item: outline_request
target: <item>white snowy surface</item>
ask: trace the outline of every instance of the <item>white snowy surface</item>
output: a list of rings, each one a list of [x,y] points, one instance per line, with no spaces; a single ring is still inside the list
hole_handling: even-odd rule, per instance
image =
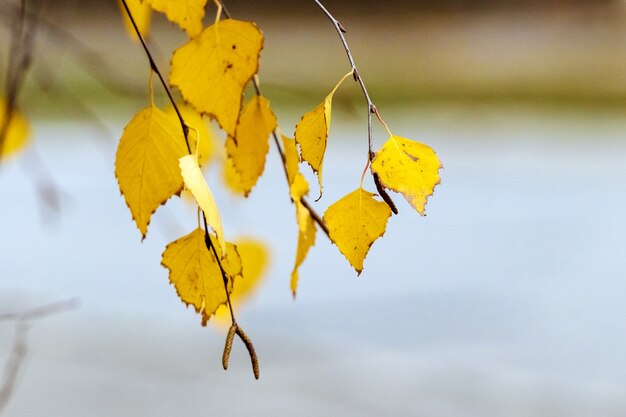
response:
[[[621,114],[549,110],[423,107],[384,112],[395,133],[430,144],[443,160],[442,182],[427,207],[428,216],[422,219],[397,195],[401,215],[391,218],[385,238],[375,243],[359,278],[322,234],[301,269],[298,299],[292,302],[288,284],[296,243],[295,219],[275,151],[270,152],[266,173],[247,202],[216,191],[228,236],[253,235],[264,239],[272,249],[272,265],[261,291],[239,311],[239,320],[255,343],[261,363],[261,380],[254,381],[246,351],[236,342],[229,372],[220,368],[225,328],[201,328],[199,318],[180,303],[159,260],[165,244],[194,228],[195,211],[178,201],[158,210],[143,244],[120,194],[113,174],[114,144],[95,137],[91,126],[37,123],[35,149],[63,194],[60,217],[42,212],[28,166],[29,154],[0,168],[0,311],[22,310],[56,300],[77,297],[80,308],[32,323],[27,359],[4,415],[12,417],[159,416],[430,416],[437,417],[626,416],[626,255],[626,118]],[[364,125],[336,119],[324,166],[325,192],[318,211],[358,186],[366,152]],[[8,357],[13,335],[13,324],[0,321],[0,359]],[[117,119],[108,125],[118,136],[125,122]],[[377,146],[385,140],[385,133],[377,128]]]

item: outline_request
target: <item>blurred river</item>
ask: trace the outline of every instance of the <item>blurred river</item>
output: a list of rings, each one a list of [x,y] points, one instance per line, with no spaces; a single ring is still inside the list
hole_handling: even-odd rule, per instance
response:
[[[322,234],[300,271],[301,282],[297,302],[292,301],[288,285],[297,236],[294,216],[275,149],[270,150],[266,173],[247,202],[218,190],[216,198],[224,216],[227,236],[252,235],[262,238],[272,247],[272,265],[264,286],[239,313],[241,323],[255,343],[261,362],[261,380],[254,382],[245,350],[236,342],[228,373],[221,369],[224,328],[200,328],[200,320],[180,303],[159,260],[165,244],[194,228],[195,211],[176,200],[157,212],[143,245],[112,176],[115,145],[94,139],[94,126],[47,122],[37,125],[34,147],[62,192],[60,217],[42,216],[31,178],[28,153],[0,170],[0,311],[23,309],[53,300],[78,297],[79,309],[33,323],[28,357],[5,415],[10,417],[161,416],[253,415],[258,416],[433,416],[566,417],[626,416],[626,317],[624,305],[626,290],[626,118],[618,111],[585,112],[577,109],[425,105],[417,108],[385,109],[384,114],[394,133],[432,145],[444,163],[442,182],[427,206],[428,217],[421,218],[398,196],[400,215],[391,219],[385,238],[375,243],[359,278]],[[366,154],[365,123],[335,117],[324,170],[325,192],[318,211],[358,186]],[[0,358],[7,358],[12,342],[12,324],[0,321]],[[106,122],[117,137],[121,132],[125,119]],[[377,127],[377,147],[387,138]],[[298,121],[295,113],[282,120]]]

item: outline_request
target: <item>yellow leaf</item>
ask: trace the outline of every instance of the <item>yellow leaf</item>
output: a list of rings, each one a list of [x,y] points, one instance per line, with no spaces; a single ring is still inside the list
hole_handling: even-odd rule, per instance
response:
[[[265,166],[267,152],[269,151],[269,136],[276,128],[276,118],[271,110],[268,99],[257,95],[252,98],[243,111],[237,126],[235,138],[229,137],[226,142],[226,151],[239,175],[239,181],[245,195],[247,196],[262,174]]]
[[[377,174],[383,186],[394,191],[402,193],[406,199],[422,216],[424,212],[428,197],[433,194],[435,186],[440,183],[439,170],[442,166],[435,152],[429,146],[398,136],[392,135],[377,153],[370,168]]]
[[[161,265],[169,270],[169,280],[174,285],[179,296],[186,305],[193,305],[197,313],[202,315],[204,324],[219,306],[226,303],[227,299],[222,276],[218,263],[212,251],[208,250],[205,243],[205,233],[202,229],[198,228],[189,234],[167,245],[162,257]],[[236,246],[230,242],[226,244],[226,256],[222,260],[222,265],[228,277],[228,284],[229,292],[232,291],[234,281],[239,282],[242,276],[242,262]]]
[[[195,156],[198,137],[200,137],[200,148],[198,151],[198,162],[200,166],[204,166],[214,155],[216,150],[216,139],[215,134],[207,122],[199,113],[189,106],[179,106],[179,110],[186,124],[190,127],[188,137],[189,143],[192,152]],[[165,112],[177,121],[178,117],[173,106],[170,105],[166,108]]]
[[[0,135],[4,134],[4,138],[0,137],[0,161],[18,152],[24,148],[28,142],[30,135],[30,130],[29,125],[25,117],[16,110],[13,110],[11,117],[7,126],[6,127],[7,107],[4,99],[0,97]]]
[[[178,159],[187,153],[184,137],[180,125],[173,119],[155,106],[150,106],[136,114],[125,128],[119,143],[116,155],[115,168],[115,173],[121,192],[144,239],[152,213],[173,195],[179,193],[183,187],[183,180],[180,173]]]
[[[186,188],[190,190],[206,217],[208,223],[215,232],[220,245],[222,257],[226,252],[226,244],[221,217],[217,208],[217,205],[210,189],[202,173],[200,168],[193,155],[185,155],[179,159],[179,163],[181,172]]]
[[[284,152],[286,163],[286,168],[288,179],[289,184],[292,184],[298,171],[299,163],[299,158],[295,141],[294,139],[287,137],[283,135],[282,138]]]
[[[176,24],[187,32],[188,35],[193,38],[201,32],[202,28],[202,22],[205,11],[205,7],[207,0],[143,0],[147,3],[156,11],[164,13],[170,21]]]
[[[234,308],[238,308],[243,303],[256,291],[263,280],[269,263],[270,254],[265,244],[257,240],[248,238],[237,240],[236,246],[241,258],[243,266],[243,279],[238,280],[234,287],[230,297]],[[215,319],[222,323],[226,322],[230,320],[230,314],[227,306],[223,305],[215,312]]]
[[[148,38],[151,19],[151,9],[149,5],[146,1],[138,0],[125,0],[141,34],[144,38]],[[118,4],[120,8],[125,27],[129,35],[134,41],[138,41],[138,37],[122,3],[121,0],[118,0]]]
[[[300,147],[300,151],[302,160],[306,161],[317,174],[321,195],[322,185],[322,168],[330,125],[332,101],[332,93],[319,105],[312,111],[304,115],[296,126],[295,135],[295,140]]]
[[[332,99],[335,92],[341,84],[353,72],[350,72],[343,77],[321,103],[313,110],[305,114],[298,123],[294,134],[296,143],[300,146],[300,154],[303,160],[307,162],[317,175],[320,189],[320,196],[322,192],[322,168],[331,122]]]
[[[363,268],[363,261],[375,240],[385,233],[387,221],[391,214],[391,210],[387,204],[376,200],[374,194],[359,188],[330,206],[325,213],[323,218],[329,230],[330,239],[336,244],[341,253],[345,256],[359,275]]]
[[[208,114],[215,118],[229,136],[234,136],[239,115],[245,86],[258,70],[260,51],[263,45],[263,35],[254,23],[227,19],[206,28],[197,36],[175,51],[173,55],[169,80],[172,85],[178,87],[184,99],[193,105],[199,112]]]
[[[297,290],[299,278],[298,269],[305,259],[311,247],[314,245],[316,236],[316,227],[313,219],[307,211],[305,220],[306,226],[306,230],[303,232],[300,228],[298,231],[298,240],[296,257],[291,276],[290,285],[291,290],[294,297],[295,298]]]

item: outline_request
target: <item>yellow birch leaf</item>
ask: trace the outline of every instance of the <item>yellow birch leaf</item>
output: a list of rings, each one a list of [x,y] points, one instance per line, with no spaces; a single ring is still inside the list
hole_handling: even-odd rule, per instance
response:
[[[204,230],[198,228],[191,233],[168,244],[162,256],[161,265],[169,270],[169,280],[174,286],[181,300],[187,305],[193,305],[197,313],[201,314],[203,325],[213,315],[219,306],[226,303],[227,299],[222,276],[217,260],[212,251],[206,247]],[[226,243],[226,256],[220,261],[228,277],[228,288],[231,293],[234,281],[239,282],[242,276],[242,262],[236,246],[231,243]]]
[[[221,250],[222,257],[226,252],[226,243],[221,218],[215,200],[206,180],[203,175],[194,155],[185,155],[179,159],[180,171],[187,189],[189,189],[200,207],[205,214],[208,225],[215,231]]]
[[[243,279],[238,280],[234,286],[230,297],[233,308],[237,308],[249,298],[256,291],[263,280],[269,263],[270,253],[265,244],[255,239],[245,238],[247,239],[238,239],[235,244],[240,255],[243,267]],[[215,314],[215,318],[218,322],[223,323],[230,321],[230,314],[227,306],[223,305],[218,308]]]
[[[141,34],[145,38],[149,37],[149,33],[152,11],[149,4],[145,1],[139,0],[125,0]],[[118,0],[118,4],[120,8],[125,27],[130,37],[135,41],[139,40],[131,21],[126,12],[121,0]]]
[[[215,154],[217,141],[213,130],[197,111],[189,106],[179,106],[179,110],[185,122],[190,128],[188,138],[191,150],[194,155],[196,154],[198,135],[200,136],[200,147],[198,151],[198,162],[200,166],[204,166]],[[178,117],[173,106],[169,105],[166,109],[165,112],[178,122]],[[194,132],[194,128],[198,133]]]
[[[243,92],[246,85],[258,70],[260,51],[263,45],[263,35],[254,23],[229,19],[218,22],[204,29],[200,34],[178,49],[173,54],[169,79],[170,83],[179,89],[184,99],[191,104],[201,113],[213,116],[229,136],[234,136],[242,105]]]
[[[11,117],[7,126],[5,127],[7,115],[7,107],[4,99],[0,97],[0,135],[4,134],[4,138],[0,138],[0,161],[18,152],[24,148],[28,142],[30,137],[30,128],[26,119],[21,113],[16,110],[13,110]]]
[[[207,0],[142,0],[150,5],[155,10],[165,14],[168,20],[176,24],[181,28],[186,31],[188,35],[192,38],[198,35],[202,29],[202,22],[205,11],[205,7]]]
[[[282,138],[284,152],[285,158],[285,162],[288,180],[289,184],[292,184],[298,171],[299,163],[299,158],[297,149],[296,144],[294,139],[287,137],[283,135]]]
[[[296,143],[300,146],[300,153],[302,160],[306,161],[317,175],[321,197],[322,191],[322,168],[331,122],[332,100],[334,94],[345,79],[353,73],[349,72],[340,79],[333,89],[319,105],[313,110],[305,114],[297,124],[294,135]]]
[[[180,125],[173,119],[155,106],[150,106],[136,114],[125,128],[117,149],[115,165],[115,173],[121,192],[144,239],[151,216],[161,204],[165,203],[171,196],[179,193],[183,187],[183,180],[180,173],[178,159],[187,153],[184,137]]]
[[[306,222],[306,229],[303,233],[299,228],[298,233],[298,242],[295,263],[291,274],[290,287],[294,298],[295,298],[297,290],[299,278],[299,274],[298,269],[305,259],[311,247],[315,244],[316,232],[315,222],[307,210],[305,222]]]
[[[333,93],[329,94],[321,104],[317,106],[314,110],[304,115],[296,126],[295,135],[295,140],[300,147],[301,158],[309,164],[318,177],[318,181],[321,195],[322,189],[322,168],[330,126]]]
[[[373,242],[385,233],[387,221],[391,214],[391,210],[388,205],[375,199],[373,194],[360,188],[358,188],[330,206],[325,213],[323,218],[329,230],[330,239],[335,243],[340,251],[360,275],[363,268],[363,262]]]
[[[402,193],[406,199],[421,215],[425,215],[425,207],[428,197],[433,194],[435,186],[440,183],[439,170],[442,166],[435,152],[429,146],[398,136],[392,135],[378,152],[372,162],[371,169],[377,174],[383,186],[394,191]]]
[[[236,131],[236,138],[229,137],[226,142],[226,150],[233,166],[239,174],[239,181],[245,195],[247,196],[257,182],[264,170],[267,152],[269,151],[269,135],[276,129],[277,123],[276,118],[271,109],[268,100],[258,95],[253,97],[243,110]]]

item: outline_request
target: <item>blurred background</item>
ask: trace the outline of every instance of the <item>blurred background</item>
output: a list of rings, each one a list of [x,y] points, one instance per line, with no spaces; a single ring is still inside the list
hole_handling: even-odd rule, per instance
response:
[[[296,246],[297,228],[276,149],[270,149],[265,174],[246,201],[215,185],[227,235],[260,238],[272,252],[264,283],[246,304],[237,306],[239,321],[254,341],[261,362],[261,380],[254,381],[246,351],[236,342],[229,372],[222,371],[220,360],[226,328],[214,324],[202,329],[198,316],[181,304],[159,263],[164,245],[195,228],[195,210],[177,199],[157,211],[143,244],[117,186],[112,168],[118,139],[133,114],[147,104],[148,63],[141,47],[128,36],[116,1],[26,1],[30,11],[40,11],[30,68],[17,101],[32,125],[32,142],[22,153],[0,164],[0,358],[5,364],[1,382],[15,374],[12,390],[0,389],[0,413],[7,416],[168,416],[172,415],[343,416],[568,416],[626,416],[626,317],[624,310],[626,267],[626,182],[626,2],[613,0],[455,0],[323,2],[346,27],[348,42],[374,102],[394,133],[433,146],[443,163],[442,179],[422,218],[397,195],[400,214],[390,219],[386,235],[374,244],[359,278],[322,233],[301,269],[297,301],[290,296],[289,281]],[[257,22],[266,35],[259,78],[285,133],[290,135],[301,115],[315,107],[350,68],[336,32],[313,2],[226,1],[232,16]],[[334,97],[333,122],[324,168],[325,195],[314,207],[321,213],[334,201],[357,187],[367,154],[366,107],[357,85],[347,82]],[[149,42],[161,69],[167,74],[171,51],[186,41],[186,35],[155,13]],[[12,28],[19,16],[19,1],[1,0],[0,13],[0,80],[6,79]],[[75,308],[29,322],[27,334],[10,315],[61,300],[77,300]],[[387,140],[385,129],[375,124],[375,146]],[[217,165],[206,172],[213,185],[221,182]],[[209,4],[205,23],[212,21],[216,8]],[[22,356],[18,371],[11,367]]]

